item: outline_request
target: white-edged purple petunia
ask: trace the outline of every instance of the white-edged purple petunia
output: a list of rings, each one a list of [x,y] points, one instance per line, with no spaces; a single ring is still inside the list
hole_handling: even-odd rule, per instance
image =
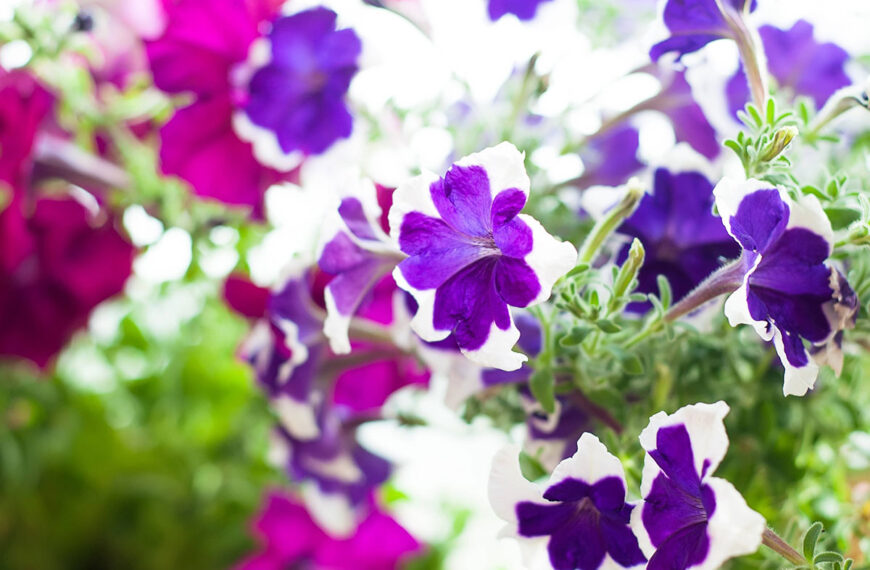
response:
[[[645,554],[649,557],[647,570],[680,570],[684,569],[711,570],[718,568],[729,558],[751,554],[760,546],[766,525],[763,517],[748,506],[742,496],[730,482],[712,475],[726,454],[729,443],[723,420],[730,408],[722,401],[712,404],[702,403],[686,406],[671,415],[661,412],[651,417],[649,425],[640,433],[640,443],[647,453],[643,470],[641,489],[643,501],[631,514],[631,525]]]
[[[389,217],[392,237],[409,257],[401,262],[393,272],[397,285],[413,295],[419,307],[411,323],[413,329],[425,342],[441,341],[452,333],[458,346],[467,357],[483,365],[508,370],[518,369],[527,357],[511,350],[520,336],[508,307],[526,307],[545,301],[550,295],[553,283],[575,265],[577,253],[572,245],[555,239],[533,218],[519,213],[527,201],[530,183],[523,164],[523,155],[509,142],[466,157],[455,163],[442,178],[427,172],[398,187]]]
[[[525,480],[521,472],[518,460],[519,450],[512,446],[504,448],[495,456],[489,482],[489,500],[497,515],[508,523],[501,534],[520,539],[526,562],[531,568],[553,568],[557,570],[592,570],[600,568],[630,568],[643,565],[646,560],[629,525],[633,505],[626,502],[626,484],[622,465],[593,434],[584,433],[577,443],[577,452],[557,465],[545,487]]]
[[[663,21],[670,34],[668,38],[654,45],[649,52],[651,57],[655,62],[666,53],[675,52],[680,56],[697,51],[712,41],[727,38],[734,38],[744,31],[745,25],[741,26],[744,14],[754,10],[757,4],[756,0],[665,0],[662,13]]]
[[[386,233],[387,229],[382,227],[358,197],[349,197],[342,200],[337,211],[337,229],[324,246],[318,262],[320,269],[334,278],[325,286],[325,300],[327,315],[324,325],[324,333],[330,341],[330,346],[336,354],[348,354],[351,349],[348,333],[349,323],[365,299],[371,295],[372,290],[396,265],[403,255],[399,252]],[[381,209],[388,211],[392,201],[392,189],[378,186],[377,191],[377,200]],[[382,211],[381,219],[386,217]]]
[[[841,330],[851,327],[857,304],[854,293],[839,272],[825,263],[832,250],[833,232],[830,223],[816,197],[806,196],[796,203],[782,190],[768,183],[752,179],[745,181],[724,178],[714,189],[717,208],[729,233],[743,248],[742,261],[745,271],[742,286],[729,297],[725,305],[725,313],[731,325],[750,324],[766,342],[772,340],[785,368],[784,395],[803,395],[814,386],[819,366],[811,354],[824,348],[826,363],[836,364],[838,359],[830,354],[837,351]]]

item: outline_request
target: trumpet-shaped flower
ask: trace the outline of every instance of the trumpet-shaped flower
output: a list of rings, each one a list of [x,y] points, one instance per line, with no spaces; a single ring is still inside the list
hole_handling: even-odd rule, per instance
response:
[[[718,568],[729,558],[754,553],[760,545],[765,525],[763,517],[748,507],[740,493],[726,480],[711,476],[727,452],[728,438],[722,420],[730,409],[723,401],[712,404],[697,404],[684,407],[671,415],[661,412],[650,418],[650,424],[640,433],[640,441],[647,454],[644,464],[641,488],[642,502],[631,514],[631,525],[645,554],[649,557],[647,568],[651,570],[678,570],[685,569],[712,570]]]
[[[725,178],[713,190],[718,210],[728,231],[744,249],[742,257],[745,270],[742,286],[729,297],[724,311],[732,325],[751,324],[764,340],[773,342],[785,368],[784,395],[803,395],[814,385],[819,367],[805,343],[816,349],[825,347],[827,363],[837,363],[830,353],[836,351],[840,331],[851,326],[857,307],[855,296],[845,279],[825,263],[832,250],[833,234],[830,222],[815,197],[809,196],[796,203],[781,190],[759,180],[737,181]]]
[[[675,52],[681,57],[688,53],[695,52],[711,42],[720,39],[737,37],[736,27],[745,14],[755,9],[757,2],[752,0],[665,0],[663,14],[664,23],[670,33],[670,37],[654,45],[649,54],[654,61],[669,52]]]
[[[592,434],[584,433],[577,443],[577,452],[557,465],[544,488],[525,479],[520,470],[518,460],[519,450],[513,447],[504,448],[495,457],[489,481],[489,500],[497,515],[508,523],[502,534],[521,539],[527,563],[536,568],[554,568],[558,570],[592,570],[604,567],[629,568],[642,565],[646,560],[629,525],[633,505],[627,503],[624,470],[619,460]]]
[[[520,335],[509,311],[510,306],[525,307],[545,301],[549,296],[554,282],[575,264],[576,252],[572,245],[553,238],[534,218],[519,213],[525,204],[529,190],[529,180],[524,168],[522,155],[508,142],[466,157],[454,164],[442,178],[426,172],[396,189],[389,217],[392,235],[408,258],[401,262],[393,272],[397,284],[414,296],[419,306],[410,325],[420,337],[429,342],[442,340],[452,333],[458,346],[469,358],[483,365],[509,370],[518,369],[526,357],[511,350]]]

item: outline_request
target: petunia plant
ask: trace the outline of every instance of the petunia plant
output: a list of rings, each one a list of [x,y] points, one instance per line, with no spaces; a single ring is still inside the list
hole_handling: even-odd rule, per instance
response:
[[[867,351],[870,341],[869,50],[863,2],[828,10],[766,0],[112,0],[61,0],[0,6],[0,566],[12,568],[142,568],[346,569],[531,568],[545,570],[771,568],[842,570],[866,567],[870,558]]]

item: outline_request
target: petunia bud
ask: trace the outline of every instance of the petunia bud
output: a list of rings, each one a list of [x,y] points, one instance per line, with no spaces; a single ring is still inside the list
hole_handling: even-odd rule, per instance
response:
[[[763,162],[769,162],[775,159],[782,154],[791,142],[799,133],[798,129],[793,126],[786,126],[776,131],[773,138],[763,150],[759,158]]]

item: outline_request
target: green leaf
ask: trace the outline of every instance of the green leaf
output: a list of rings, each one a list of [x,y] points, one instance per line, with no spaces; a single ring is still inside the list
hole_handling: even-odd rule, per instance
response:
[[[595,322],[599,329],[608,334],[616,333],[622,330],[620,326],[607,319],[603,319]]]
[[[840,553],[831,551],[823,552],[818,554],[813,557],[813,564],[816,565],[824,563],[841,563],[844,558]]]
[[[532,394],[541,405],[545,412],[549,414],[555,412],[554,376],[547,370],[537,370],[531,377],[529,382]]]
[[[821,522],[815,522],[810,526],[805,535],[803,541],[803,551],[804,555],[807,560],[813,560],[813,556],[816,548],[816,546],[821,534],[824,530],[823,526]]]
[[[642,362],[638,356],[634,355],[630,355],[622,361],[622,367],[625,372],[631,375],[640,375],[644,373],[644,367]]]
[[[549,474],[540,462],[535,458],[524,451],[520,453],[519,462],[522,475],[527,480],[533,482],[545,477]]]
[[[577,265],[566,274],[566,277],[572,277],[584,272],[589,269],[589,264],[585,263],[581,263]]]
[[[664,309],[669,308],[672,302],[672,290],[669,282],[664,275],[657,275],[657,283],[659,291],[659,298]]]
[[[575,346],[580,344],[588,335],[593,329],[587,326],[576,326],[567,334],[560,339],[559,344],[564,347]]]
[[[832,207],[824,209],[830,221],[834,231],[846,228],[854,222],[861,218],[861,212],[852,208],[840,207]]]

